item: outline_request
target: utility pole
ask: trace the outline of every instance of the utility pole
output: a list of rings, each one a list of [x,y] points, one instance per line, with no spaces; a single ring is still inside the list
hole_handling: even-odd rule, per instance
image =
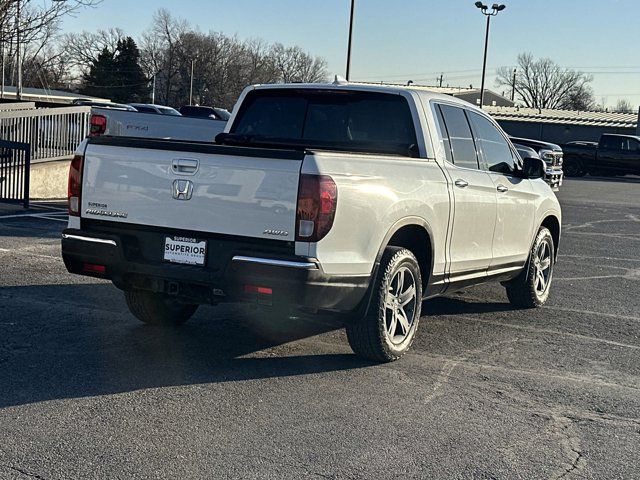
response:
[[[4,29],[0,30],[0,35],[2,35],[1,58],[1,76],[0,99],[4,99],[5,85],[5,50],[4,33]]]
[[[192,99],[193,101],[193,88],[194,68],[194,64],[195,60],[192,59],[191,64],[191,73],[190,90],[190,94],[189,105],[193,105]]]
[[[17,73],[16,96],[17,101],[22,101],[22,68],[20,38],[20,29],[21,15],[20,10],[21,4],[21,0],[17,0],[16,21],[16,53]]]
[[[512,102],[515,101],[516,80],[517,76],[517,69],[514,68],[513,73],[512,87],[511,100]]]
[[[353,24],[354,20],[355,0],[351,0],[350,18],[349,29],[348,46],[347,55],[346,76],[346,80],[349,81],[350,79],[351,55],[352,43]]]
[[[152,83],[152,90],[151,103],[154,104],[155,104],[155,100],[156,84],[156,77],[157,73],[154,73]]]
[[[636,135],[640,136],[640,108],[639,106],[638,113],[638,120],[636,130]]]
[[[442,87],[443,83],[443,74],[441,74],[439,78],[439,87]]]

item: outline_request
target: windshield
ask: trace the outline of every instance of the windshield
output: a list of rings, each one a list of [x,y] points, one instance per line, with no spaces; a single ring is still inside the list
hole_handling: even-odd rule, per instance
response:
[[[163,115],[181,116],[180,112],[170,107],[157,107]]]
[[[246,136],[247,141],[294,144],[310,148],[408,155],[416,148],[416,134],[410,109],[404,97],[395,94],[326,90],[283,90],[257,90],[248,94],[230,133],[240,136]]]

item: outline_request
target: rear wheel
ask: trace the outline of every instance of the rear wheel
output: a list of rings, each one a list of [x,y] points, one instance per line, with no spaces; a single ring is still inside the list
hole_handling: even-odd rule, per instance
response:
[[[531,249],[529,260],[526,267],[517,278],[505,284],[507,296],[512,305],[523,308],[533,308],[542,306],[548,298],[552,281],[555,253],[553,238],[549,230],[545,227],[541,227]]]
[[[127,305],[131,313],[142,322],[152,325],[169,326],[175,326],[184,324],[197,310],[198,305],[180,303],[175,299],[162,294],[132,290],[124,292]]]
[[[395,361],[407,352],[413,341],[418,327],[421,312],[422,292],[422,279],[418,261],[410,250],[396,247],[389,247],[385,251],[380,264],[379,271],[373,284],[373,295],[369,309],[363,317],[355,319],[347,324],[346,331],[350,346],[357,355],[374,361],[385,362]]]

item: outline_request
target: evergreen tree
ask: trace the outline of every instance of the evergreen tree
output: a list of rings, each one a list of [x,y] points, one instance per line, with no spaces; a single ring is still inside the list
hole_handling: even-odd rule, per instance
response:
[[[86,95],[102,98],[111,99],[116,79],[114,52],[105,47],[92,64],[88,73],[84,75],[83,80],[84,85],[80,92]]]
[[[84,86],[81,93],[111,100],[118,103],[147,102],[149,97],[149,83],[140,66],[140,52],[132,37],[126,37],[118,42],[115,52],[105,47],[98,57],[92,64],[88,73],[84,77]]]
[[[118,42],[117,49],[117,55],[115,58],[115,68],[118,79],[118,91],[113,100],[123,102],[146,102],[149,98],[149,81],[145,76],[140,65],[140,52],[134,40],[130,37],[126,37]]]

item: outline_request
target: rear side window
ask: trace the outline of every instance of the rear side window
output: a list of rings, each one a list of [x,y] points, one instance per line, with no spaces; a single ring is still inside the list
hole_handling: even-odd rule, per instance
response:
[[[515,170],[515,162],[511,148],[504,137],[491,121],[484,117],[474,112],[469,112],[469,117],[474,126],[477,142],[481,148],[489,171],[507,174],[512,174]]]
[[[448,135],[448,141],[445,141],[445,151],[450,147],[450,154],[446,155],[448,160],[450,155],[455,165],[466,168],[477,169],[479,168],[476,149],[469,123],[463,109],[447,105],[438,105],[437,107],[442,114],[437,118],[443,121],[445,128],[442,135]]]
[[[406,155],[415,155],[417,144],[415,129],[409,105],[404,97],[394,94],[329,90],[299,90],[288,89],[270,91],[258,90],[248,94],[229,133],[248,136],[249,141],[292,144],[311,148]]]

